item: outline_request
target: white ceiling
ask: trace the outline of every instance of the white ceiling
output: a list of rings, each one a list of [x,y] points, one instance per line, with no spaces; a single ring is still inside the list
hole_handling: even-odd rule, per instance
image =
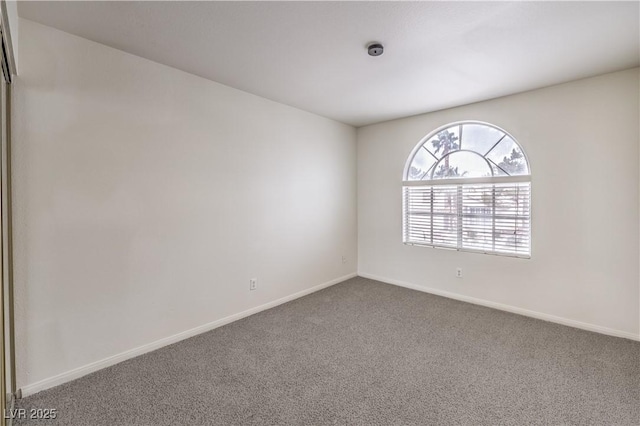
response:
[[[640,62],[640,15],[639,2],[19,2],[19,16],[270,99],[357,126],[479,101],[581,78],[637,66]],[[385,53],[379,57],[368,57],[365,47],[372,40],[385,44]]]

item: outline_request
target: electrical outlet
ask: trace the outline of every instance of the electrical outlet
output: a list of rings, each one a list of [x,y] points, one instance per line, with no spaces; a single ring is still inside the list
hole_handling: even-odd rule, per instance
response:
[[[347,258],[346,256],[342,256],[342,262],[343,264],[347,263]]]
[[[456,268],[456,277],[458,278],[462,278],[463,276],[463,271],[461,267],[457,267],[459,268]]]
[[[257,289],[257,278],[253,278],[249,280],[251,281],[250,282],[249,289],[250,290],[252,291]]]

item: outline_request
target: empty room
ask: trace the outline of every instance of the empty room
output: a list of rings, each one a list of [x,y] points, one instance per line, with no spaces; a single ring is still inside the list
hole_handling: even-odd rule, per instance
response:
[[[640,1],[565,2],[205,1],[0,1],[0,280],[0,383],[1,425],[117,426],[234,425],[640,425]]]

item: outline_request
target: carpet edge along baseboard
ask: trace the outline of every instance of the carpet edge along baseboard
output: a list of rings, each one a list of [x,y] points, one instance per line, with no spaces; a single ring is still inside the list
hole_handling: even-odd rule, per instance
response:
[[[24,386],[20,387],[20,396],[25,397],[79,378],[86,375],[130,359],[169,345],[206,332],[266,310],[294,300],[355,277],[358,274],[354,272],[275,300],[190,329],[108,357]]]
[[[422,292],[495,309],[550,322],[601,334],[628,339],[635,341],[640,341],[640,336],[633,333],[596,325],[558,316],[509,305],[436,289],[422,286],[373,274],[358,272],[358,276],[365,278]]]

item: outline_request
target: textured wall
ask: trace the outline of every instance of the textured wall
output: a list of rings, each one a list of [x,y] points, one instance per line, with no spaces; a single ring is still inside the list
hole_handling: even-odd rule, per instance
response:
[[[18,386],[24,386],[113,355],[292,294],[356,271],[356,148],[354,128],[136,57],[26,20],[20,20],[20,51],[21,71],[14,93],[15,270]],[[248,285],[251,277],[259,278],[258,290],[249,292]]]
[[[636,336],[639,331],[638,192],[639,100],[638,94],[639,73],[637,68],[479,103],[369,126],[358,129],[358,215],[359,273],[536,312]],[[532,258],[528,260],[409,246],[402,244],[402,173],[408,156],[421,138],[442,125],[460,120],[478,120],[493,123],[514,135],[528,155],[532,172]],[[463,267],[463,279],[455,278],[455,267]]]

